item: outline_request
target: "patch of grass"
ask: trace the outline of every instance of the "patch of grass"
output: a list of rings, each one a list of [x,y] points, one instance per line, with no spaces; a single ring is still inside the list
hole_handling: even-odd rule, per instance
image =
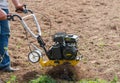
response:
[[[18,83],[16,79],[18,78],[14,75],[11,75],[10,79],[9,79],[4,83]]]
[[[30,81],[29,83],[57,83],[57,81],[51,78],[52,77],[45,75],[43,75],[38,78]]]
[[[106,46],[105,42],[101,41],[102,42],[97,43],[97,46],[100,48],[104,48]]]
[[[70,81],[64,80],[66,81],[62,80],[58,82],[57,81],[59,80],[56,80],[47,75],[42,75],[40,76],[36,79],[34,79],[29,82],[26,83],[118,83],[118,77],[116,76],[114,76],[113,80],[109,81],[104,80],[100,79],[96,79],[98,78],[94,79],[81,79],[83,80],[72,82],[74,81]],[[16,76],[15,75],[11,75],[9,79],[4,82],[6,83],[19,83]],[[25,83],[24,81],[23,83]]]
[[[88,80],[84,79],[79,81],[78,83],[118,83],[117,80],[118,82],[118,78],[119,77],[115,76],[112,81],[109,82],[105,80],[98,79],[92,80]]]
[[[94,80],[82,80],[78,83],[110,83],[104,80],[96,79]]]
[[[57,82],[57,80],[55,80],[49,76],[45,75],[43,75],[38,78],[30,81],[29,83],[74,83],[71,81],[62,81],[61,79],[61,82]],[[93,79],[89,80],[91,79],[87,80],[89,79],[83,79],[79,81],[75,82],[76,83],[117,83],[118,79],[116,75],[113,80],[109,82],[109,81],[98,79]]]
[[[21,45],[20,43],[17,43],[16,46],[17,49],[20,49]]]
[[[113,80],[112,79],[111,83],[117,83],[118,79],[118,77],[116,75]]]

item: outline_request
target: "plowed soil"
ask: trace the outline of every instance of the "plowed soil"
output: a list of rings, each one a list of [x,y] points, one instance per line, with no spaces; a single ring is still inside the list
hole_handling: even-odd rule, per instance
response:
[[[68,67],[63,65],[59,68],[55,67],[48,67],[42,68],[39,63],[34,64],[28,61],[28,56],[27,56],[30,51],[28,46],[29,46],[28,40],[26,38],[26,33],[23,28],[19,21],[10,22],[11,24],[11,34],[9,46],[9,52],[11,59],[11,63],[12,67],[19,68],[21,70],[13,73],[10,73],[0,72],[0,80],[9,80],[11,75],[13,75],[17,76],[17,79],[18,83],[23,83],[35,78],[43,74],[48,74],[52,77],[56,79],[73,80],[77,80],[89,78],[90,79],[98,78],[103,79],[110,81],[112,79],[116,76],[120,79],[120,25],[120,1],[118,0],[65,0],[19,0],[24,3],[27,4],[27,8],[32,10],[36,14],[37,18],[42,30],[42,36],[46,44],[46,47],[49,48],[52,44],[52,40],[51,35],[52,35],[56,32],[60,32],[65,31],[63,32],[75,34],[79,36],[78,47],[79,45],[79,50],[83,56],[83,58],[76,66],[72,67]],[[31,38],[28,33],[29,42],[30,41],[37,44],[36,39],[32,38]],[[15,10],[12,3],[10,1],[10,9],[12,13],[16,13],[13,11]],[[28,23],[29,26],[34,25],[34,24],[30,19]],[[34,31],[35,27],[30,28]],[[19,14],[22,16],[25,14]],[[51,20],[51,25],[50,23]],[[65,77],[63,76],[66,75]]]

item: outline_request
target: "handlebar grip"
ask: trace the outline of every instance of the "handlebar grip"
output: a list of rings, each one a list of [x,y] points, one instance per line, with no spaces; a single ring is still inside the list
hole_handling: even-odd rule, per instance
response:
[[[14,21],[14,19],[12,15],[8,14],[7,16],[7,20],[9,20],[10,22],[10,20]]]
[[[26,5],[22,5],[24,6],[21,8],[16,8],[15,12],[23,12],[24,10],[25,8],[26,10]]]
[[[17,15],[18,14],[15,14],[11,15],[7,15],[7,20],[11,21],[9,20],[15,21],[14,18],[17,17],[21,20],[22,20],[21,16]]]
[[[30,13],[33,14],[33,11],[32,10],[28,10],[26,6],[27,5],[23,5],[23,9],[16,9],[15,12],[22,12],[26,14],[26,13]]]

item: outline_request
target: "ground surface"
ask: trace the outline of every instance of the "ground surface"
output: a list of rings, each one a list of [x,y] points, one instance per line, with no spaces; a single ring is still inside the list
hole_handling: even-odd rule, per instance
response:
[[[73,33],[79,36],[79,50],[84,57],[82,61],[78,64],[75,67],[77,74],[77,80],[83,79],[86,78],[98,78],[107,80],[111,80],[112,79],[117,75],[120,80],[120,27],[120,1],[118,0],[65,0],[20,0],[27,4],[28,8],[32,9],[36,14],[40,24],[42,28],[42,34],[44,39],[47,44],[48,48],[50,46],[50,42],[51,42],[49,34],[50,35],[51,35],[56,32],[61,31],[65,31],[68,33]],[[11,35],[9,47],[9,53],[11,57],[12,66],[20,68],[21,70],[17,72],[13,73],[6,73],[0,72],[0,79],[5,81],[5,80],[9,79],[11,75],[13,75],[17,76],[17,79],[19,83],[23,83],[28,81],[40,75],[45,73],[47,70],[47,74],[51,68],[47,67],[48,68],[41,68],[39,64],[33,64],[28,61],[27,56],[29,51],[27,39],[26,41],[25,31],[18,21],[15,22],[11,22]],[[50,31],[49,24],[49,20],[45,18],[43,20],[43,15],[47,16],[51,21],[52,25],[52,27]],[[10,3],[10,7],[12,12],[14,11],[14,7]],[[33,22],[29,22],[30,25]],[[36,40],[30,39],[34,41]],[[51,75],[50,71],[49,74]]]

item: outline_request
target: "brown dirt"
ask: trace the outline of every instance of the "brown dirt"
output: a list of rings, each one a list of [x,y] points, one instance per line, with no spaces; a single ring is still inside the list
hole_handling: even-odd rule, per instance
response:
[[[67,69],[69,70],[67,74],[71,74],[72,70],[75,68],[76,71],[73,74],[75,74],[77,79],[75,80],[78,80],[86,78],[97,78],[109,80],[113,79],[116,74],[120,80],[120,70],[119,72],[120,66],[120,28],[119,30],[120,24],[120,1],[118,0],[65,0],[33,0],[21,0],[21,1],[26,3],[28,7],[29,8],[33,10],[37,16],[37,18],[42,28],[42,34],[44,39],[47,44],[47,48],[48,47],[52,44],[50,44],[51,40],[49,35],[51,35],[59,31],[65,31],[68,33],[73,33],[79,36],[80,38],[78,44],[79,42],[79,50],[84,57],[82,61],[73,68],[71,69]],[[28,43],[26,39],[25,32],[23,28],[18,21],[14,22],[11,22],[11,35],[9,47],[9,53],[11,57],[12,66],[14,67],[18,67],[22,70],[12,73],[8,73],[0,72],[0,79],[4,81],[9,79],[11,75],[16,75],[19,83],[24,82],[26,82],[45,73],[50,75],[54,77],[53,71],[55,74],[59,74],[59,72],[55,73],[54,69],[57,71],[57,68],[49,68],[50,67],[45,68],[41,68],[39,63],[35,64],[30,63],[27,58],[27,54],[29,53]],[[51,31],[49,27],[50,25],[48,20],[42,18],[42,14],[43,15],[47,16],[51,21],[52,25]],[[10,4],[11,11],[14,11],[14,8],[12,4]],[[63,68],[61,72],[63,72],[61,75],[65,73],[64,72],[64,65]],[[60,77],[55,75],[55,77],[61,78],[61,76]],[[36,41],[37,40],[31,39],[32,41]],[[33,23],[28,23],[31,24]]]

